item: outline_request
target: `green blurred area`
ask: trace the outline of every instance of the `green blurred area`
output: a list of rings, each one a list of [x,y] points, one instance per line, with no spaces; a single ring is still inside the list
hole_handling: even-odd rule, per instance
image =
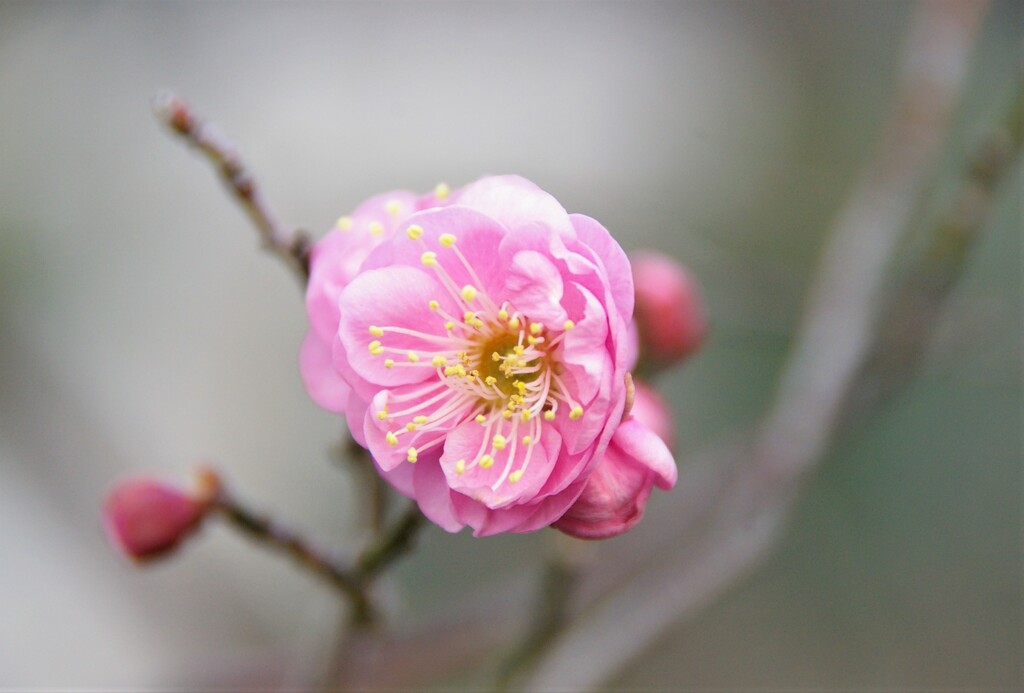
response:
[[[180,476],[197,458],[214,458],[261,507],[276,508],[340,548],[358,541],[359,488],[326,455],[342,426],[306,400],[294,361],[306,324],[290,278],[258,251],[251,231],[202,162],[186,154],[154,125],[145,101],[158,86],[179,87],[239,142],[284,217],[320,230],[368,195],[393,187],[428,189],[441,177],[455,184],[489,172],[518,171],[613,230],[628,250],[654,246],[685,261],[702,282],[714,330],[705,350],[658,382],[676,410],[681,466],[697,451],[751,424],[770,401],[828,225],[855,180],[888,108],[911,4],[882,2],[459,4],[5,4],[0,7],[0,499],[0,621],[18,626],[0,644],[0,687],[188,686],[269,657],[329,645],[335,615],[319,585],[216,530],[179,560],[144,575],[133,574],[107,553],[93,514],[110,480],[132,468],[153,467]],[[609,686],[609,690],[1021,690],[1021,561],[1021,172],[1019,167],[1003,189],[913,383],[840,440],[813,479],[782,543],[766,563],[695,619],[671,631]],[[396,608],[419,620],[517,576],[535,577],[547,542],[544,534],[479,540],[430,528],[387,592]],[[1021,5],[996,1],[981,34],[955,129],[903,250],[910,256],[961,180],[966,154],[994,121],[1020,75]],[[658,508],[686,499],[681,489],[651,499],[650,522],[659,522]],[[109,668],[134,646],[137,658],[118,675]]]

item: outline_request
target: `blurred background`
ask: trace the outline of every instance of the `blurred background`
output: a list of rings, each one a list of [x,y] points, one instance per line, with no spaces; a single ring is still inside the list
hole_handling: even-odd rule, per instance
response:
[[[182,479],[199,460],[215,462],[255,506],[274,510],[334,547],[354,547],[361,537],[356,476],[330,456],[344,425],[308,400],[298,376],[297,352],[306,327],[301,294],[287,270],[258,248],[256,234],[205,163],[160,128],[149,99],[162,87],[175,88],[236,141],[281,216],[318,235],[371,194],[398,187],[426,192],[441,180],[457,186],[488,173],[517,172],[608,227],[627,249],[656,248],[683,260],[702,281],[714,328],[705,350],[658,383],[675,408],[681,467],[694,452],[753,421],[770,400],[820,247],[887,111],[912,6],[903,2],[504,3],[0,3],[0,625],[0,689],[181,688],[216,685],[288,686],[323,657],[334,636],[340,605],[326,587],[219,526],[210,527],[179,556],[144,571],[127,564],[103,540],[98,509],[111,483],[138,469]],[[767,563],[687,624],[674,628],[608,686],[616,690],[1019,690],[1021,683],[1021,172],[1017,169],[974,251],[921,371],[908,388],[840,442],[812,481],[786,536]],[[386,587],[394,610],[410,622],[429,617],[482,585],[538,572],[546,534],[479,540],[430,527]],[[1004,102],[1020,66],[1021,4],[994,2],[981,34],[953,136],[933,179],[938,190],[958,180],[963,154]],[[682,488],[652,497],[649,522],[659,522],[658,507],[686,501]],[[613,542],[644,541],[642,528]]]

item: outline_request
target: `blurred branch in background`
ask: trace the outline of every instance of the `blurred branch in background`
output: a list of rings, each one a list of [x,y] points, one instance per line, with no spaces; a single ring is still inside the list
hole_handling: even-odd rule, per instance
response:
[[[892,306],[882,294],[895,249],[911,221],[911,215],[944,140],[986,3],[926,2],[918,6],[908,39],[901,81],[893,112],[858,183],[836,220],[773,406],[756,428],[750,442],[715,452],[705,461],[723,472],[707,474],[702,464],[698,484],[684,476],[680,487],[699,508],[689,510],[679,524],[666,523],[673,533],[644,566],[582,612],[542,658],[534,674],[519,681],[524,689],[593,688],[610,679],[671,625],[682,621],[753,568],[769,552],[794,504],[803,480],[829,449],[870,356],[892,342],[893,322],[877,323],[880,313]],[[924,272],[941,276],[925,285],[933,317],[958,275],[968,244],[961,241],[952,261],[938,262]],[[983,220],[976,214],[967,221],[941,225],[936,231],[936,244],[973,237]],[[1019,146],[1019,138],[1009,138],[1014,143],[983,176],[970,181],[991,194]],[[931,320],[916,320],[915,347],[899,365],[900,371],[912,368],[935,323]],[[913,290],[920,296],[923,288],[902,288],[897,296]]]
[[[261,189],[233,146],[227,141],[214,125],[196,117],[188,104],[181,97],[167,92],[157,97],[154,108],[159,119],[173,131],[204,154],[217,169],[224,182],[243,206],[257,228],[266,247],[297,273],[304,287],[309,275],[309,252],[310,240],[306,234],[292,229],[283,224],[264,199]]]

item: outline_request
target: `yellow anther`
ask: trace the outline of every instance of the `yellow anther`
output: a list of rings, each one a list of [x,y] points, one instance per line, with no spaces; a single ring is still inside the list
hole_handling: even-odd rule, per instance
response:
[[[464,300],[468,302],[472,301],[476,298],[477,294],[476,288],[471,285],[465,285],[461,291],[461,295]]]
[[[431,362],[433,366],[438,368],[446,366],[446,359],[442,356],[438,355],[434,356]]]
[[[409,350],[407,353],[407,360],[410,362],[415,363],[419,362],[420,358],[416,352]]]
[[[389,358],[384,360],[384,366],[389,369],[393,367],[395,365],[395,361],[393,359]]]
[[[574,421],[580,419],[583,414],[583,408],[578,405],[571,410],[569,414],[569,418]]]
[[[527,435],[522,438],[522,443],[527,446],[531,445],[533,441],[532,442],[532,437],[528,435]]]
[[[475,417],[475,421],[481,425],[486,423],[487,419],[486,415],[480,414]]]
[[[534,345],[542,341],[542,339],[531,335],[527,339],[529,345]]]
[[[413,418],[413,423],[420,425],[426,424],[429,420],[427,416],[420,415]]]
[[[443,200],[447,198],[450,192],[450,188],[448,184],[442,182],[437,184],[434,191],[435,196],[440,200]]]
[[[502,357],[499,353],[495,351],[496,352],[492,352],[492,361],[496,362],[501,361]]]
[[[498,313],[498,318],[503,321],[504,321],[508,320],[509,315],[506,309],[500,309]]]
[[[353,225],[353,220],[350,216],[346,215],[339,218],[336,223],[337,227],[344,231],[352,230],[351,229]]]
[[[369,351],[372,355],[380,355],[383,351],[382,343],[378,340],[374,340],[369,343],[368,347]]]
[[[417,461],[418,455],[417,451],[415,447],[410,447],[407,452],[407,462],[415,464]]]
[[[463,319],[466,324],[472,324],[476,317],[474,312],[470,311],[466,311],[464,314]]]
[[[447,321],[444,326],[446,330],[450,332],[454,329],[455,325],[455,321]]]
[[[509,327],[513,329],[517,329],[520,327],[521,323],[519,319],[517,318],[512,318],[509,322]]]
[[[407,228],[406,233],[407,237],[411,240],[415,240],[419,239],[422,235],[424,231],[421,226],[415,225],[411,225]]]
[[[481,329],[484,327],[484,323],[481,319],[477,318],[473,321],[472,325],[476,328]]]
[[[421,256],[421,261],[424,266],[431,267],[437,265],[436,253],[432,251],[425,251]]]
[[[527,387],[525,382],[518,380],[514,382],[514,386],[518,389],[520,394],[524,393],[526,391]]]
[[[411,423],[407,423],[405,427],[407,431],[411,432],[415,431],[417,427],[415,423],[409,422]]]
[[[398,439],[395,433],[389,430],[386,435],[386,439],[387,443],[391,446],[396,446],[398,443]]]
[[[507,410],[503,411],[502,415],[505,420],[511,420],[513,416],[513,412],[511,410],[505,409]]]
[[[524,409],[521,413],[521,417],[520,417],[523,422],[528,422],[531,418],[532,415],[529,409]]]
[[[387,201],[386,208],[389,214],[393,216],[397,215],[401,210],[402,206],[401,201],[392,199],[394,200]]]
[[[511,472],[508,477],[509,483],[514,484],[518,483],[521,479],[523,475],[522,469]]]
[[[492,456],[488,454],[484,454],[480,460],[479,466],[485,469],[489,468],[493,465],[494,461]]]
[[[371,325],[369,328],[369,333],[374,336],[379,337],[383,336],[384,332],[382,328],[375,326]]]
[[[496,434],[493,438],[492,442],[495,449],[500,450],[504,449],[507,443],[507,439],[501,434]]]
[[[543,416],[546,421],[553,421],[555,418],[555,412],[551,410],[547,410],[549,411],[545,411]]]
[[[368,229],[372,235],[378,236],[383,234],[384,229],[381,223],[377,221],[374,221],[369,224]]]
[[[459,459],[454,466],[454,470],[455,474],[460,475],[464,474],[466,465],[465,459]]]
[[[384,420],[388,417],[388,412],[386,408],[377,411],[376,415],[379,420]]]
[[[456,238],[453,234],[449,233],[444,233],[439,236],[439,241],[442,246],[450,248],[456,243]]]
[[[489,386],[493,386],[497,384],[497,379],[493,376],[487,376],[485,379],[485,384]]]
[[[566,320],[564,324],[564,328],[566,331],[571,330],[575,328],[575,323],[571,320]]]
[[[531,323],[529,327],[531,334],[535,335],[539,334],[544,328],[543,324],[535,322]]]
[[[435,311],[439,309],[440,305],[438,301],[436,300],[433,300],[429,301],[428,306],[431,310]]]
[[[513,347],[513,351],[517,356],[521,356],[524,354],[525,350],[523,346],[518,344]]]

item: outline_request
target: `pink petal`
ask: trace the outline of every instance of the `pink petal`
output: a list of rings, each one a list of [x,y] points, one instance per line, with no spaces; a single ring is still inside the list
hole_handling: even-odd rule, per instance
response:
[[[428,358],[422,359],[417,366],[385,367],[386,358],[404,362],[406,352],[430,353],[436,349],[437,343],[421,337],[389,332],[379,337],[370,332],[371,326],[384,328],[395,327],[447,339],[442,317],[428,308],[428,300],[437,300],[445,311],[451,312],[456,310],[453,302],[433,278],[421,270],[409,267],[397,266],[384,269],[364,271],[345,288],[340,299],[342,317],[339,329],[345,359],[366,381],[385,386],[391,386],[419,382],[436,374]],[[385,353],[373,356],[368,345],[379,340],[385,348]]]
[[[459,201],[461,205],[473,208],[495,219],[511,230],[515,230],[522,226],[537,222],[541,222],[559,234],[572,234],[573,230],[567,213],[557,200],[531,182],[518,176],[509,175],[484,178],[466,187]]]
[[[308,393],[314,402],[325,409],[338,413],[344,412],[352,390],[334,368],[329,344],[321,339],[319,335],[311,331],[304,340],[300,352],[300,371]]]

